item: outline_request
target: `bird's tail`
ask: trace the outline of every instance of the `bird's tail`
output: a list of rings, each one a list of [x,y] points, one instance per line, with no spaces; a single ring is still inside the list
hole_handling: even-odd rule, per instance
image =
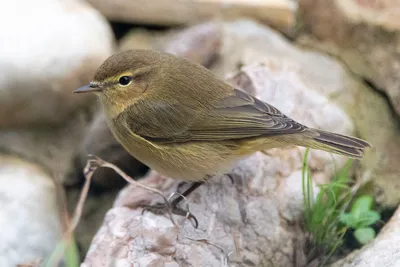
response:
[[[305,146],[315,149],[323,150],[329,152],[349,157],[358,159],[362,158],[364,149],[371,146],[369,143],[363,140],[356,138],[343,135],[314,129],[309,129],[312,131],[317,133],[318,135],[309,140]]]

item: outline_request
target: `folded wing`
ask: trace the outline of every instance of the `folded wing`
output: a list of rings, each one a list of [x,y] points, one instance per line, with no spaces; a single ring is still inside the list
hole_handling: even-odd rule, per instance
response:
[[[306,131],[307,127],[296,122],[283,114],[276,108],[242,91],[235,89],[233,94],[220,100],[216,105],[199,109],[194,109],[187,106],[183,103],[178,103],[168,104],[161,101],[153,101],[131,106],[129,112],[130,122],[129,126],[134,133],[149,141],[161,144],[182,143],[193,141],[204,141],[211,142],[215,141],[228,140],[252,138],[260,136],[270,136],[300,133]]]

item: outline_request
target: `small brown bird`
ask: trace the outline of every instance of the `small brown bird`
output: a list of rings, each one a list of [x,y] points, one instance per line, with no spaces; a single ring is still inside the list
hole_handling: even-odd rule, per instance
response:
[[[241,90],[234,88],[203,67],[183,58],[179,58],[169,54],[146,50],[132,50],[115,54],[106,60],[97,71],[91,83],[74,91],[76,93],[95,92],[103,106],[110,127],[116,138],[130,154],[151,168],[166,176],[187,181],[196,181],[192,189],[184,193],[190,192],[208,177],[229,172],[237,161],[257,151],[292,145],[303,146],[326,151],[354,158],[362,158],[363,150],[370,145],[365,141],[356,138],[309,128],[287,117],[274,107]]]

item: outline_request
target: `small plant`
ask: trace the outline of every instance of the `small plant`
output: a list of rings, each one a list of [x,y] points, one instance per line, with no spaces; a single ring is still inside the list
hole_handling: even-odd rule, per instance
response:
[[[351,161],[349,160],[343,169],[334,177],[330,183],[320,186],[317,196],[315,198],[310,170],[307,164],[309,149],[307,149],[304,156],[302,174],[302,180],[304,203],[304,208],[305,230],[311,234],[312,238],[312,244],[317,253],[325,256],[322,260],[320,266],[324,264],[343,242],[344,235],[347,230],[347,226],[342,224],[340,220],[340,215],[344,213],[350,202],[354,194],[350,185],[349,170],[351,166]]]
[[[330,183],[319,186],[319,192],[315,197],[310,170],[307,164],[308,159],[309,149],[307,149],[304,156],[302,172],[302,186],[304,202],[304,222],[305,230],[311,234],[311,240],[313,248],[311,252],[316,252],[321,257],[319,266],[323,266],[335,252],[342,245],[344,240],[344,236],[348,229],[354,229],[354,235],[357,241],[362,245],[367,243],[375,237],[375,230],[370,226],[380,220],[380,214],[372,209],[373,197],[368,195],[361,196],[356,199],[352,205],[350,212],[346,212],[354,198],[358,190],[358,184],[350,186],[351,180],[349,176],[349,171],[352,163],[351,159],[347,162],[344,168],[335,175]]]
[[[365,195],[357,198],[353,204],[350,212],[348,213],[341,214],[340,221],[349,228],[354,229],[354,236],[359,243],[363,245],[374,239],[376,234],[374,229],[370,226],[374,224],[380,220],[380,214],[372,209],[373,200],[372,196]]]

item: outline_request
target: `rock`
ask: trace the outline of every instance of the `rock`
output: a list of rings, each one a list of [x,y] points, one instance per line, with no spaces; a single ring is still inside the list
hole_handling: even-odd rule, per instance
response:
[[[165,52],[187,58],[192,61],[209,68],[219,55],[222,40],[223,28],[217,23],[209,22],[211,23],[204,23],[190,27],[176,33],[172,33],[167,36],[170,40],[163,45],[162,50]]]
[[[77,96],[72,94],[73,90],[89,82],[98,66],[109,56],[113,53],[113,38],[111,30],[104,18],[95,10],[82,1],[42,0],[34,1],[22,0],[4,2],[0,12],[3,22],[0,27],[0,39],[8,41],[0,44],[0,56],[1,60],[0,69],[0,128],[12,128],[32,125],[63,124],[68,117],[91,104],[94,96]]]
[[[122,37],[119,43],[119,50],[124,51],[134,49],[158,49],[156,50],[162,49],[157,46],[163,46],[157,42],[157,40],[166,36],[168,34],[164,31],[152,31],[142,28],[134,28]]]
[[[316,91],[342,108],[351,119],[356,135],[372,143],[372,148],[366,150],[366,154],[363,160],[359,162],[361,166],[359,175],[365,182],[372,181],[372,186],[378,202],[384,206],[396,206],[400,201],[400,182],[398,178],[400,157],[400,135],[396,121],[385,98],[349,72],[336,60],[320,53],[299,48],[291,44],[279,34],[259,24],[245,20],[225,24],[221,50],[219,58],[211,68],[219,77],[227,77],[227,73],[233,73],[239,70],[241,66],[262,62],[277,72],[275,76],[283,80],[289,77],[298,79],[298,83],[310,90]],[[340,129],[343,121],[332,118],[327,109],[316,112],[314,106],[308,115],[304,116],[300,122],[307,123],[321,112],[325,114],[325,119],[318,122],[317,126],[323,128],[328,124],[334,124],[333,130]],[[296,108],[293,101],[285,101],[285,98],[272,97],[266,100],[282,110],[292,110]],[[278,91],[283,86],[277,83],[271,85]],[[241,81],[246,83],[246,76]],[[288,94],[283,97],[290,97]]]
[[[155,195],[131,186],[122,191],[113,208],[107,214],[103,224],[93,241],[82,267],[107,266],[112,263],[130,266],[226,266],[227,255],[234,251],[236,252],[228,257],[232,264],[242,261],[244,266],[293,266],[294,242],[305,238],[294,224],[299,219],[301,204],[301,180],[295,172],[288,176],[287,165],[279,165],[282,159],[266,156],[260,153],[253,156],[245,162],[234,172],[236,186],[232,185],[229,179],[225,177],[221,180],[214,180],[198,189],[189,199],[190,208],[199,221],[199,229],[195,230],[189,222],[185,223],[181,229],[175,227],[167,217],[155,215],[147,212],[141,215],[141,210],[135,207],[152,199]],[[144,181],[147,186],[154,186],[163,191],[171,192],[176,191],[178,183],[153,173]],[[301,160],[301,154],[293,150],[290,154]],[[273,176],[282,170],[285,174]],[[276,163],[278,167],[274,170],[270,169]]]
[[[120,49],[122,51],[133,49],[148,49],[159,50],[179,56],[187,58],[192,61],[202,65],[206,67],[210,67],[214,61],[218,58],[222,40],[223,30],[220,24],[212,22],[206,22],[183,29],[175,30],[171,30],[163,33],[157,32],[146,31],[142,29],[135,29],[130,32],[121,40]]]
[[[53,251],[62,235],[62,230],[60,218],[60,211],[57,204],[56,189],[53,180],[41,167],[12,156],[0,155],[0,234],[1,238],[0,247],[0,266],[9,267],[44,259]]]
[[[343,60],[353,72],[374,85],[378,89],[384,91],[388,96],[396,112],[400,115],[400,82],[398,75],[400,68],[400,24],[398,18],[400,2],[396,0],[361,1],[357,0],[299,0],[300,21],[298,39],[299,43],[307,44],[327,52]]]
[[[399,248],[400,240],[400,210],[399,207],[390,220],[384,227],[375,239],[369,244],[364,246],[359,250],[354,251],[345,258],[334,263],[331,267],[385,267],[400,266],[400,252]]]
[[[84,138],[86,126],[88,122],[88,117],[84,114],[77,114],[77,115],[65,121],[63,125],[35,127],[35,128],[26,127],[15,130],[8,130],[4,129],[0,130],[0,150],[9,154],[18,155],[18,157],[34,162],[42,166],[48,174],[59,179],[65,184],[71,184],[75,183],[75,175],[74,158],[81,146],[80,141]]]
[[[155,215],[146,211],[142,216],[139,206],[154,201],[154,194],[133,186],[129,186],[121,192],[112,209],[107,214],[103,224],[93,241],[82,267],[117,265],[136,266],[228,266],[227,260],[234,266],[295,266],[306,257],[296,250],[298,242],[303,242],[306,238],[296,225],[301,220],[303,207],[301,170],[304,148],[292,147],[284,149],[271,149],[264,153],[258,152],[241,162],[230,174],[234,180],[234,186],[227,177],[215,177],[197,190],[188,199],[190,210],[200,222],[198,231],[187,221],[179,228],[173,225],[166,216]],[[272,64],[263,63],[245,67],[240,74],[241,79],[232,78],[231,82],[248,78],[247,84],[262,99],[274,104],[289,116],[306,123],[311,127],[320,126],[326,130],[347,134],[352,132],[353,126],[348,116],[336,105],[315,90],[310,90],[295,73],[288,73]],[[326,181],[332,174],[334,169],[330,155],[324,152],[312,151],[310,162],[313,175],[324,176]],[[178,182],[153,172],[142,183],[168,193],[177,191]],[[336,156],[336,168],[341,168],[345,162],[345,158]],[[328,113],[331,120],[325,120]],[[316,112],[310,113],[310,107]]]
[[[294,1],[288,0],[266,0],[262,1],[226,0],[200,1],[202,0],[183,1],[163,0],[165,1],[149,0],[134,0],[136,1],[122,0],[111,1],[103,0],[88,0],[89,3],[99,10],[108,18],[112,20],[132,23],[160,25],[174,26],[179,25],[189,25],[216,18],[220,18],[231,19],[241,17],[248,17],[256,19],[282,29],[287,30],[291,29],[295,21],[295,12],[297,5]]]

